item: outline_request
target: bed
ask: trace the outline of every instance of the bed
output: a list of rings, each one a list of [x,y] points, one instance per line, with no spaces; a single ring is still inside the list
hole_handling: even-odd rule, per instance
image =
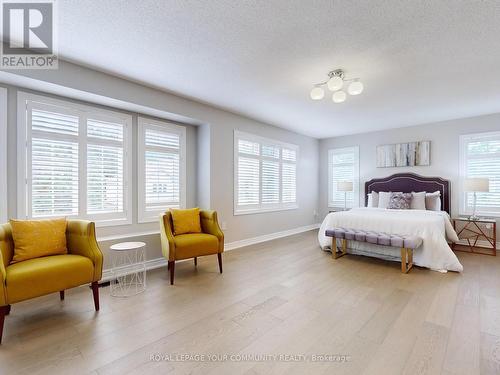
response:
[[[447,242],[457,242],[458,238],[450,221],[450,185],[449,181],[436,177],[426,177],[410,173],[402,173],[383,178],[375,179],[365,182],[365,205],[368,193],[387,191],[408,193],[423,191],[431,192],[440,191],[441,197],[442,211],[385,209],[381,208],[355,208],[348,211],[336,212],[328,214],[321,225],[318,235],[318,239],[322,250],[330,249],[331,239],[325,236],[325,230],[339,227],[396,234],[415,235],[423,238],[423,245],[414,252],[414,264],[423,267],[442,272],[451,271],[462,272],[463,267],[454,253],[449,246]],[[377,257],[388,260],[400,261],[398,249],[375,245],[361,242],[348,241],[348,253]]]

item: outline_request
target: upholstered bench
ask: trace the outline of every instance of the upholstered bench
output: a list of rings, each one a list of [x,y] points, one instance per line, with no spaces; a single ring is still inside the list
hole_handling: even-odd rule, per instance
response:
[[[394,247],[400,248],[401,252],[401,269],[403,273],[407,273],[413,266],[413,250],[417,249],[422,243],[422,238],[410,235],[398,235],[379,232],[359,230],[344,228],[334,228],[330,230],[326,230],[325,236],[332,237],[332,257],[336,259],[346,254],[347,252],[347,240],[371,243],[383,246]],[[341,239],[341,251],[339,254],[336,240]]]

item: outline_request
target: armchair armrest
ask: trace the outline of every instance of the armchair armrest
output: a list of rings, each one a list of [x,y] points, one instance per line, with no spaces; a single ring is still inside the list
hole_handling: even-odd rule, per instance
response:
[[[67,232],[66,230],[68,253],[84,256],[90,259],[94,265],[94,276],[92,281],[96,282],[100,280],[102,276],[103,256],[101,251],[97,243],[95,233],[95,223],[84,220],[67,220]]]
[[[3,224],[5,225],[0,225],[0,306],[4,306],[8,304],[7,302],[6,283],[6,267],[9,263],[13,249],[12,239],[10,230],[10,226],[7,224]]]
[[[160,215],[160,227],[161,247],[162,253],[165,258],[170,261],[175,260],[175,247],[174,236],[171,223],[171,213],[167,211],[163,214]]]
[[[212,210],[200,210],[200,217],[202,229],[203,233],[211,234],[217,237],[219,241],[219,253],[222,253],[224,249],[224,235],[218,223],[217,212]]]

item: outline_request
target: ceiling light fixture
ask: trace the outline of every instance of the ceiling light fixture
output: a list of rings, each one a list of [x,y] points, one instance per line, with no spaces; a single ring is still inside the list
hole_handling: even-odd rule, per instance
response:
[[[358,95],[362,93],[364,88],[363,84],[360,82],[359,78],[346,79],[344,71],[341,69],[336,69],[328,73],[329,80],[314,85],[310,93],[311,100],[320,100],[324,98],[325,94],[324,86],[326,85],[330,91],[333,91],[332,100],[336,103],[341,103],[345,101],[347,96],[346,92],[342,90],[344,83],[348,83],[347,92],[351,95]]]
[[[320,100],[324,98],[325,93],[323,88],[319,86],[315,86],[311,91],[310,95],[311,99],[316,100]]]

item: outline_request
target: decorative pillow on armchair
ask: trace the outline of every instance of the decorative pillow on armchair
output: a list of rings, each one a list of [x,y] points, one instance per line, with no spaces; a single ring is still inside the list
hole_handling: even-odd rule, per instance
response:
[[[391,193],[391,195],[388,207],[390,209],[410,209],[411,205],[412,195],[411,193]]]
[[[14,243],[14,255],[11,263],[15,263],[35,258],[53,255],[67,254],[66,235],[67,222],[65,218],[61,219],[41,220],[10,220],[10,224],[12,229],[12,236]]]
[[[171,214],[173,223],[174,233],[176,235],[191,233],[201,233],[201,229],[199,208],[194,208],[190,209],[170,209]]]

